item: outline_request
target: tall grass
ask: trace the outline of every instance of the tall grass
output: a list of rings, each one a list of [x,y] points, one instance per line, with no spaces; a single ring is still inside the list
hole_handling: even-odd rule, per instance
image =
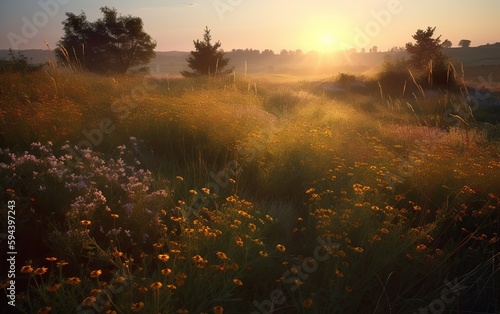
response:
[[[19,309],[24,312],[74,312],[80,309],[98,309],[102,312],[189,313],[247,313],[261,306],[276,313],[409,313],[429,306],[448,287],[444,280],[458,283],[455,299],[445,304],[446,312],[473,309],[488,313],[498,309],[498,243],[500,147],[471,122],[448,128],[435,128],[429,117],[451,107],[462,95],[450,93],[441,98],[415,93],[414,101],[380,95],[377,88],[359,98],[352,90],[347,98],[322,94],[311,82],[274,80],[267,78],[151,79],[145,93],[135,94],[136,87],[145,86],[144,78],[133,76],[102,77],[82,72],[69,72],[53,69],[28,75],[2,74],[0,165],[2,203],[15,198],[18,208],[20,245],[37,238],[37,249],[19,253]],[[114,128],[90,149],[74,147],[87,137],[81,132],[99,128],[101,119],[109,119]],[[116,108],[112,103],[131,96],[133,106]],[[403,110],[407,100],[413,110]]]

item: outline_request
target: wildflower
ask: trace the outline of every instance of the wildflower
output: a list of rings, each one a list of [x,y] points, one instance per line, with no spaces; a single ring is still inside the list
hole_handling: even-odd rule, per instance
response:
[[[343,278],[344,276],[344,275],[340,270],[336,270],[335,272],[338,277]]]
[[[148,288],[146,287],[141,287],[137,290],[142,293],[146,293],[148,290]]]
[[[111,214],[110,216],[114,219],[120,218],[119,217],[119,215],[117,214]]]
[[[347,285],[345,288],[346,292],[351,293],[352,291],[352,290],[351,286]]]
[[[80,222],[82,226],[86,227],[90,225],[91,225],[91,221],[87,220],[83,220]]]
[[[181,314],[187,314],[190,312],[186,309],[180,309],[176,311],[178,312],[176,313]]]
[[[268,253],[267,253],[264,251],[260,251],[259,254],[263,257],[268,257]]]
[[[381,239],[382,238],[378,235],[373,235],[372,238],[374,241],[380,241]]]
[[[35,275],[42,275],[46,273],[48,269],[49,268],[43,267],[39,268],[38,268],[34,271]]]
[[[61,260],[59,261],[55,264],[59,267],[62,267],[68,265],[68,262],[64,261],[65,260]]]
[[[222,252],[217,252],[216,254],[218,258],[220,258],[222,260],[226,260],[230,259],[226,256],[226,254]]]
[[[132,303],[131,308],[131,310],[135,312],[139,312],[144,306],[144,303],[143,302],[139,302],[137,303]]]
[[[201,188],[202,192],[208,195],[210,194],[210,189],[206,188],[202,188],[202,190]]]
[[[236,240],[236,244],[241,247],[243,246],[243,242],[241,238],[239,237],[237,237]]]
[[[252,241],[260,246],[264,245],[263,244],[263,242],[259,239],[253,239]]]
[[[58,259],[55,257],[47,257],[46,260],[52,262],[56,261]]]
[[[389,233],[388,229],[384,228],[383,228],[379,231],[384,234],[388,234]]]
[[[102,270],[98,269],[100,270],[95,270],[91,271],[90,275],[92,278],[96,278],[100,276],[102,274]]]
[[[422,244],[418,244],[420,245],[417,245],[416,250],[419,251],[423,251],[427,249],[426,245]]]
[[[71,285],[76,285],[80,283],[81,282],[80,278],[76,277],[71,277],[67,279],[66,282]]]
[[[94,296],[90,296],[86,298],[85,298],[83,302],[81,303],[84,305],[88,306],[92,306],[92,304],[96,301],[96,297]]]
[[[275,247],[281,252],[285,252],[286,249],[285,246],[284,246],[280,244],[279,244]]]
[[[194,190],[189,190],[189,193],[193,195],[197,195],[198,193]]]
[[[249,228],[252,233],[255,232],[256,228],[256,225],[252,223],[250,223],[249,226]]]
[[[159,282],[152,283],[150,286],[151,289],[156,290],[160,289],[161,288],[163,284],[162,283],[158,281]]]
[[[168,254],[159,254],[158,257],[159,260],[165,262],[167,262],[169,259],[170,258]]]
[[[243,284],[241,280],[237,279],[233,279],[233,283],[234,283],[239,286],[242,286]]]
[[[171,284],[168,284],[166,287],[171,290],[176,290],[177,289],[175,285]]]
[[[61,284],[59,283],[55,283],[50,286],[46,287],[46,290],[49,292],[54,292],[58,290],[61,286]]]
[[[161,272],[163,275],[170,275],[172,272],[172,270],[168,268],[164,268],[166,269],[162,269]]]
[[[184,178],[180,176],[176,176],[176,179],[182,182],[183,180],[184,182]]]
[[[353,250],[359,253],[363,253],[364,252],[363,248],[359,247],[355,247],[354,249],[353,247]]]
[[[172,249],[171,248],[170,253],[175,254],[179,254],[180,252],[180,250],[176,249]]]
[[[309,299],[305,299],[303,302],[304,309],[305,308],[309,308],[311,307],[313,303],[312,299],[308,298]]]
[[[223,312],[224,310],[222,306],[216,305],[218,306],[214,306],[213,310],[214,312],[214,314],[223,314]]]
[[[420,206],[416,205],[414,205],[413,208],[413,210],[418,211],[422,210],[422,208]]]
[[[30,265],[26,265],[22,267],[20,271],[22,273],[30,273],[34,270],[33,269]]]
[[[49,312],[53,309],[49,306],[48,306],[38,309],[37,314],[46,314],[51,313]]]

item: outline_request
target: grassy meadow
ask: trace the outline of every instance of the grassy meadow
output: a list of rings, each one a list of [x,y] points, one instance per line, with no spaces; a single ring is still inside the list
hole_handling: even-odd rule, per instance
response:
[[[129,76],[103,76],[51,67],[32,73],[5,73],[0,75],[0,161],[2,221],[7,221],[8,200],[15,200],[17,261],[16,306],[21,313],[427,313],[493,313],[500,310],[499,242],[500,238],[500,135],[497,108],[482,106],[498,98],[498,86],[474,98],[475,87],[464,82],[456,92],[428,92],[416,82],[381,82],[345,74],[318,80],[277,75],[176,79]],[[5,222],[0,233],[8,234]]]

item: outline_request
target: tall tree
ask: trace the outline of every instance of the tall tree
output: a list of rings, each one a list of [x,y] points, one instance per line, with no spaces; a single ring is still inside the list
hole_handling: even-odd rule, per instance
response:
[[[442,51],[440,36],[436,38],[433,38],[434,34],[436,28],[429,27],[425,30],[418,29],[416,33],[412,36],[416,43],[407,43],[406,48],[411,56],[409,61],[412,66],[420,70],[428,67],[430,60],[435,68],[444,65],[447,58]]]
[[[228,70],[224,70],[228,64],[230,59],[226,57],[224,51],[220,49],[221,45],[220,40],[213,44],[212,45],[210,31],[207,26],[204,32],[203,41],[198,40],[194,41],[195,51],[191,51],[190,57],[186,59],[188,65],[194,72],[184,71],[180,72],[184,77],[207,76],[211,75],[230,74],[234,69],[234,67]]]
[[[143,29],[143,21],[138,17],[118,15],[116,8],[102,7],[103,18],[99,19],[95,22],[88,22],[84,12],[78,15],[71,13],[66,13],[67,19],[63,22],[65,34],[58,43],[59,47],[56,51],[56,55],[59,60],[65,63],[77,64],[89,71],[103,73],[124,73],[132,66],[147,64],[155,54],[154,50],[156,43]]]
[[[451,48],[453,44],[452,43],[452,42],[447,39],[440,45],[444,48]]]

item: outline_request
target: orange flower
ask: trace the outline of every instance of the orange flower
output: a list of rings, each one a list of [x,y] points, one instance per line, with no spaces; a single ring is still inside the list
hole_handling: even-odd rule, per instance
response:
[[[39,268],[38,268],[33,272],[37,275],[42,275],[46,273],[48,269],[49,268],[43,267]]]
[[[168,268],[164,268],[166,269],[162,269],[161,272],[163,275],[170,275],[172,272],[172,270]]]
[[[103,272],[99,269],[100,270],[95,270],[91,271],[90,275],[91,275],[92,278],[96,278],[100,276],[102,273]]]
[[[423,251],[427,249],[426,245],[422,244],[419,244],[416,248],[417,251]]]
[[[87,227],[87,226],[91,225],[92,222],[88,220],[83,220],[79,223],[81,223],[81,225]]]
[[[221,252],[217,252],[216,254],[219,259],[223,260],[227,260],[229,259],[226,255],[225,253]]]
[[[313,303],[312,299],[308,298],[309,299],[305,299],[303,302],[304,309],[305,308],[309,308],[311,307]]]
[[[71,278],[67,278],[66,282],[71,285],[76,285],[80,283],[81,282],[80,278],[76,277],[69,277]]]
[[[176,290],[176,286],[172,284],[168,284],[166,287],[171,290]]]
[[[88,306],[92,306],[92,304],[96,301],[96,297],[95,296],[91,296],[84,299],[85,300],[81,303],[84,305]]]
[[[223,314],[224,309],[223,308],[223,307],[218,305],[213,308],[214,314]]]
[[[284,246],[280,244],[279,244],[275,247],[281,252],[285,252],[286,249],[285,246]]]
[[[142,293],[146,293],[148,290],[148,288],[146,287],[141,287],[137,290]]]
[[[135,312],[139,312],[144,306],[144,303],[143,302],[139,302],[137,303],[132,303],[131,308],[131,310]]]
[[[344,274],[339,270],[337,270],[335,271],[337,276],[341,278],[345,277],[344,276]]]
[[[249,228],[252,233],[256,231],[256,225],[252,223],[250,223],[249,226]]]
[[[47,257],[46,260],[52,262],[56,261],[58,259],[55,257]]]
[[[58,290],[61,286],[61,284],[60,283],[56,283],[50,286],[46,287],[46,290],[49,292],[54,292]]]
[[[359,247],[355,247],[354,249],[353,247],[353,250],[359,253],[363,253],[364,252],[363,248]]]
[[[30,273],[34,270],[33,269],[30,265],[26,265],[22,267],[20,271],[22,273]]]
[[[154,282],[156,283],[152,283],[150,286],[151,289],[156,290],[160,289],[163,286],[161,282]]]
[[[243,246],[243,242],[241,238],[239,237],[237,237],[236,240],[236,244],[241,247]]]
[[[110,216],[114,219],[120,218],[119,217],[119,215],[117,214],[111,214]]]
[[[169,259],[170,258],[168,254],[159,254],[158,257],[159,260],[165,262],[167,262]]]
[[[259,254],[263,257],[268,257],[268,253],[267,253],[264,251],[260,251]]]
[[[242,286],[243,284],[241,280],[237,279],[233,279],[233,283],[234,283],[239,286]]]
[[[51,307],[48,306],[38,309],[37,314],[48,314],[52,309]]]
[[[351,293],[353,291],[351,287],[352,286],[347,285],[345,288],[346,292]]]
[[[62,267],[68,265],[69,263],[63,260],[61,260],[56,263],[56,264],[58,267]]]

